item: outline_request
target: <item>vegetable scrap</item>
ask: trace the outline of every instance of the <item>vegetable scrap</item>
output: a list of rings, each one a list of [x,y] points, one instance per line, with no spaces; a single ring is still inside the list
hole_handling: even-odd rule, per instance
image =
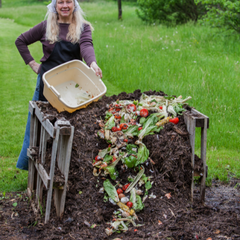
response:
[[[177,98],[173,97],[159,96],[142,94],[140,101],[118,100],[108,105],[108,111],[106,111],[105,120],[99,120],[98,123],[101,129],[97,133],[98,137],[105,140],[109,144],[108,148],[100,150],[98,154],[93,161],[94,168],[93,173],[94,176],[101,176],[105,178],[109,175],[110,179],[106,179],[103,183],[103,188],[107,195],[103,198],[120,208],[113,213],[113,220],[109,222],[110,228],[105,229],[106,234],[109,236],[115,232],[126,232],[131,224],[135,227],[143,226],[135,223],[138,219],[136,212],[143,210],[146,198],[153,199],[157,198],[153,193],[149,194],[148,192],[152,187],[153,181],[151,181],[152,176],[145,176],[143,164],[148,160],[152,164],[154,164],[149,157],[149,151],[142,141],[145,136],[159,133],[166,123],[171,122],[178,125],[179,119],[177,116],[182,114],[185,110],[183,106],[191,97],[184,99],[180,96]],[[138,172],[135,177],[131,177],[125,180],[131,179],[131,183],[127,183],[123,186],[117,189],[111,182],[116,181],[119,176],[116,166],[121,164],[121,169],[133,169],[134,172]],[[169,200],[171,197],[171,193],[165,195]],[[116,186],[120,183],[115,182]]]

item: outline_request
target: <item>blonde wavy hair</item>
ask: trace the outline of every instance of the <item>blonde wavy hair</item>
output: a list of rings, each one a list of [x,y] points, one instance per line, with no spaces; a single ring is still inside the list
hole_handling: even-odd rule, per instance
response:
[[[92,26],[89,22],[85,20],[83,16],[85,15],[81,8],[78,10],[73,12],[72,20],[70,24],[68,29],[68,33],[66,38],[73,44],[79,42],[81,33],[83,31],[84,25],[85,24],[91,25],[90,26],[92,31],[94,30]],[[51,45],[52,44],[60,40],[59,37],[59,28],[58,19],[58,15],[59,14],[48,11],[46,15],[45,19],[47,19],[46,35],[46,39],[50,41]]]

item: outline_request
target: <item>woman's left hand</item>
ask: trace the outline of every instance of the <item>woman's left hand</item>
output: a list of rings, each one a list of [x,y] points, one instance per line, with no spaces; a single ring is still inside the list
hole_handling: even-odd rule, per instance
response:
[[[100,76],[98,77],[102,78],[102,71],[98,66],[96,62],[92,62],[90,66],[95,72],[97,76]]]

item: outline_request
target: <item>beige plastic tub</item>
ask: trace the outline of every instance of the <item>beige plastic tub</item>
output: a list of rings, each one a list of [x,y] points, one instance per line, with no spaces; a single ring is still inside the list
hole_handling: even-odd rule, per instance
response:
[[[102,96],[106,93],[107,89],[105,85],[99,77],[97,77],[93,69],[89,68],[86,64],[79,60],[74,60],[69,62],[62,64],[48,71],[44,74],[42,78],[44,83],[44,87],[43,94],[50,104],[58,110],[58,112],[67,111],[71,113],[79,109],[87,107],[91,102],[96,101]]]

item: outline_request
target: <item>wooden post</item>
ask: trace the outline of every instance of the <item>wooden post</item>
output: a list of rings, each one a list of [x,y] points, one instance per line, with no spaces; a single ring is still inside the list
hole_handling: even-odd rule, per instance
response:
[[[207,135],[207,130],[209,126],[209,118],[201,113],[194,109],[191,109],[191,112],[188,111],[184,112],[184,120],[187,127],[187,129],[189,133],[190,144],[192,149],[191,159],[193,171],[192,172],[191,196],[191,198],[192,202],[193,200],[194,179],[194,176],[201,176],[200,195],[201,201],[204,201],[205,197],[205,184],[207,173],[206,157]],[[203,162],[203,172],[201,173],[194,172],[195,159],[195,128],[197,127],[201,127],[201,158]]]
[[[61,218],[62,217],[64,212],[65,202],[67,190],[67,185],[69,169],[71,157],[72,146],[74,131],[74,127],[70,125],[70,121],[60,121],[58,120],[55,124],[56,124],[56,126],[60,128],[60,131],[67,127],[68,128],[64,130],[70,129],[70,135],[60,135],[59,140],[59,149],[57,157],[57,161],[58,167],[62,174],[64,175],[65,179],[65,183],[63,187],[63,189],[54,189],[54,202],[56,210],[57,216]]]
[[[201,186],[200,191],[201,201],[204,202],[205,196],[205,190],[206,172],[206,157],[207,139],[207,118],[205,118],[204,121],[204,127],[201,128],[201,158],[203,162],[203,170],[204,168],[203,176],[201,178]]]
[[[45,223],[47,223],[49,221],[50,217],[51,204],[52,194],[53,185],[54,175],[55,165],[57,153],[57,149],[58,145],[59,135],[60,129],[58,128],[56,132],[56,136],[53,142],[52,151],[51,159],[50,174],[50,184],[49,189],[47,195],[47,200],[45,216]]]
[[[122,20],[122,11],[121,0],[118,0],[118,19],[121,20]]]

